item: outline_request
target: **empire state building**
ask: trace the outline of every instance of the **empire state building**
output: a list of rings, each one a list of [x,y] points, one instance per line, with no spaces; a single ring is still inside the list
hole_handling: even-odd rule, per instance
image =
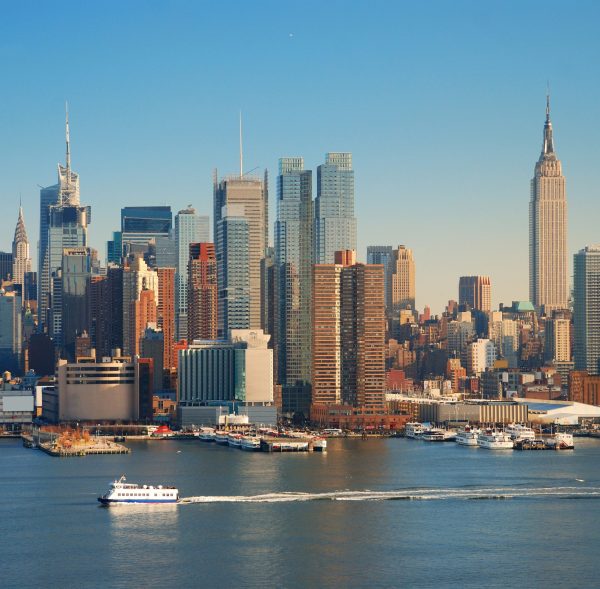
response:
[[[554,150],[553,135],[548,97],[546,109],[546,119],[544,127],[542,152],[536,165],[534,177],[531,182],[531,196],[529,212],[530,229],[529,234],[529,285],[530,299],[538,311],[550,314],[552,310],[567,308],[568,298],[566,241],[567,237],[567,220],[565,179],[562,173],[561,163]]]

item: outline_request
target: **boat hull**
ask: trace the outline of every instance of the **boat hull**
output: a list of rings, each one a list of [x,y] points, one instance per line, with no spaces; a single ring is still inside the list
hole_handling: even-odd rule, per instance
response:
[[[249,451],[259,451],[261,450],[260,446],[250,446],[242,444],[241,447],[242,450]]]
[[[126,500],[118,499],[108,499],[104,497],[98,497],[98,501],[103,505],[108,506],[113,506],[125,504],[177,504],[179,500],[177,499],[167,499],[163,500],[157,499],[147,499],[149,500],[137,499]]]
[[[510,443],[506,442],[480,442],[478,446],[485,449],[496,450],[514,450],[514,445],[511,441]]]
[[[456,443],[460,445],[474,447],[478,447],[479,445],[477,439],[465,439],[459,438],[457,437],[455,441],[456,441]]]

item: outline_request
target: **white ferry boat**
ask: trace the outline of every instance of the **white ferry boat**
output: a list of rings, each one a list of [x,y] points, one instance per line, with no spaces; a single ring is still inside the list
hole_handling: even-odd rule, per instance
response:
[[[325,452],[327,449],[327,442],[326,438],[318,437],[313,439],[313,449],[314,451],[318,451]]]
[[[551,437],[546,441],[547,446],[557,449],[574,449],[574,439],[572,434],[561,432],[557,432]]]
[[[173,487],[160,485],[156,486],[126,483],[125,474],[117,480],[113,481],[110,485],[108,492],[98,498],[98,501],[104,505],[132,504],[141,503],[147,504],[154,503],[177,503],[179,499],[179,493],[177,488]]]
[[[253,451],[257,451],[261,450],[261,438],[257,436],[248,435],[241,438],[241,449],[246,450]]]
[[[228,442],[229,446],[234,447],[240,448],[241,447],[241,443],[242,435],[238,433],[229,433],[228,436]]]
[[[223,445],[227,445],[228,443],[228,432],[224,430],[216,430],[215,433],[215,442],[218,444]]]
[[[407,438],[416,439],[420,438],[422,434],[428,429],[420,423],[416,422],[409,422],[411,423],[406,423],[405,428],[405,434]]]
[[[451,430],[446,430],[439,428],[433,428],[423,432],[420,436],[422,440],[430,442],[438,442],[453,441],[456,437],[456,432]]]
[[[200,440],[210,442],[215,441],[216,436],[215,432],[216,431],[212,428],[204,427],[206,428],[201,428],[200,433]]]
[[[513,441],[532,440],[536,440],[536,436],[534,430],[522,424],[510,424],[505,428],[505,432],[510,436]]]
[[[510,435],[501,430],[487,429],[478,435],[478,444],[481,448],[490,449],[514,449],[514,442],[510,436]]]
[[[480,430],[466,425],[463,429],[459,430],[456,436],[455,440],[457,444],[467,446],[478,446],[478,441]]]

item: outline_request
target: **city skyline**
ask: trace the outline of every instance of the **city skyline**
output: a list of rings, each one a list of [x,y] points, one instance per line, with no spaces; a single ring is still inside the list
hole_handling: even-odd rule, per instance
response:
[[[532,160],[538,155],[547,78],[551,82],[554,126],[569,187],[569,283],[572,276],[572,254],[595,241],[596,190],[593,183],[596,79],[588,74],[600,49],[590,30],[599,10],[592,4],[555,22],[551,3],[532,3],[517,13],[510,7],[473,9],[463,23],[442,6],[431,23],[419,7],[406,7],[415,29],[397,35],[381,17],[381,9],[361,5],[340,16],[350,32],[331,31],[325,39],[323,25],[299,14],[290,26],[287,7],[275,17],[268,3],[255,10],[269,15],[264,39],[257,40],[242,60],[236,52],[247,38],[241,16],[228,19],[235,40],[213,65],[201,59],[201,74],[195,74],[190,62],[215,35],[207,29],[225,15],[216,9],[204,25],[190,6],[190,21],[167,54],[178,59],[181,66],[168,71],[164,58],[156,60],[156,70],[144,65],[129,45],[144,36],[135,26],[131,39],[118,45],[125,63],[109,75],[107,58],[78,37],[82,52],[71,57],[82,83],[71,89],[49,84],[41,66],[66,48],[63,39],[51,46],[44,35],[33,50],[21,51],[30,34],[40,33],[37,25],[20,40],[7,30],[0,51],[7,56],[8,73],[17,83],[23,75],[17,66],[47,50],[40,64],[28,64],[28,75],[49,87],[41,102],[36,86],[16,84],[0,117],[8,146],[0,161],[4,201],[17,203],[21,192],[28,226],[38,227],[37,184],[51,185],[56,163],[63,159],[63,100],[70,99],[73,167],[82,175],[82,200],[95,210],[89,240],[104,260],[104,243],[118,226],[118,212],[102,206],[107,194],[120,206],[170,204],[175,212],[192,203],[200,215],[212,212],[211,173],[214,166],[226,173],[238,169],[238,110],[244,110],[246,168],[266,167],[274,178],[279,157],[304,156],[306,169],[315,170],[326,152],[336,150],[352,152],[356,178],[356,216],[358,220],[358,259],[365,261],[367,245],[404,243],[414,251],[417,268],[417,308],[428,304],[439,314],[448,298],[455,298],[455,282],[459,275],[489,274],[495,287],[493,305],[528,298],[527,260],[521,254],[527,247],[527,212]],[[357,39],[348,57],[354,72],[344,79],[337,74],[326,81],[329,69],[313,59],[310,74],[292,67],[299,80],[322,82],[322,101],[303,90],[292,96],[293,76],[278,69],[280,79],[274,87],[271,73],[259,74],[247,63],[260,54],[271,72],[286,58],[293,67],[349,39],[354,32]],[[223,98],[223,88],[199,100],[199,77],[214,74],[215,68],[240,73],[245,84],[254,79],[265,83],[248,84],[243,96]],[[551,20],[554,32],[553,49],[559,57],[555,65],[539,68],[539,49]],[[92,9],[73,7],[66,20],[99,41],[88,29],[89,16],[105,20]],[[162,32],[167,36],[179,17],[158,12],[148,17],[151,24],[163,17]],[[160,82],[172,74],[180,89],[167,100]],[[108,83],[99,100],[83,86],[91,80]],[[505,41],[508,22],[514,47],[504,47],[505,56],[492,46],[492,41]],[[490,235],[488,223],[502,223],[511,234]],[[10,6],[6,21],[23,19],[20,7]],[[443,260],[449,248],[459,261],[455,271]],[[368,25],[376,20],[383,26],[376,44]],[[59,16],[45,11],[45,27],[58,23]],[[207,36],[192,44],[192,24]],[[36,234],[30,235],[32,260],[37,264]],[[134,8],[124,8],[123,23],[132,22]],[[123,81],[127,69],[124,97],[113,85]],[[447,230],[468,219],[468,230]],[[0,247],[8,252],[11,237],[5,235]],[[281,55],[266,58],[265,51],[275,47]],[[273,189],[268,218],[275,219]],[[148,75],[157,77],[148,96]],[[367,97],[361,86],[378,89]],[[416,44],[409,57],[404,56],[411,42]],[[374,51],[379,60],[369,72]],[[448,47],[446,28],[454,31]],[[424,223],[437,231],[421,231]],[[80,67],[85,57],[91,67]]]

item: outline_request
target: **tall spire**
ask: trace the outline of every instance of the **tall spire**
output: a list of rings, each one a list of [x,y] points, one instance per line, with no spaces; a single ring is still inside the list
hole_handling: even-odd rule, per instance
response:
[[[243,149],[242,126],[242,113],[240,109],[239,118],[239,147],[240,169],[240,177],[244,176],[243,175]]]
[[[12,248],[13,257],[12,276],[13,283],[21,285],[23,294],[25,294],[23,287],[25,279],[25,274],[31,271],[31,261],[29,255],[29,244],[24,221],[23,210],[20,201],[18,221],[16,225]]]
[[[545,156],[554,155],[553,133],[552,126],[550,118],[550,95],[548,90],[546,98],[546,118],[544,126],[544,136],[542,154],[541,153],[542,158]]]
[[[69,120],[68,102],[65,102],[66,122],[66,158],[67,178],[67,182],[71,181],[69,177],[70,175],[71,164],[70,145]]]
[[[28,242],[28,240],[25,227],[23,211],[21,203],[21,198],[20,200],[19,211],[17,224],[15,230],[14,239],[14,243]]]

